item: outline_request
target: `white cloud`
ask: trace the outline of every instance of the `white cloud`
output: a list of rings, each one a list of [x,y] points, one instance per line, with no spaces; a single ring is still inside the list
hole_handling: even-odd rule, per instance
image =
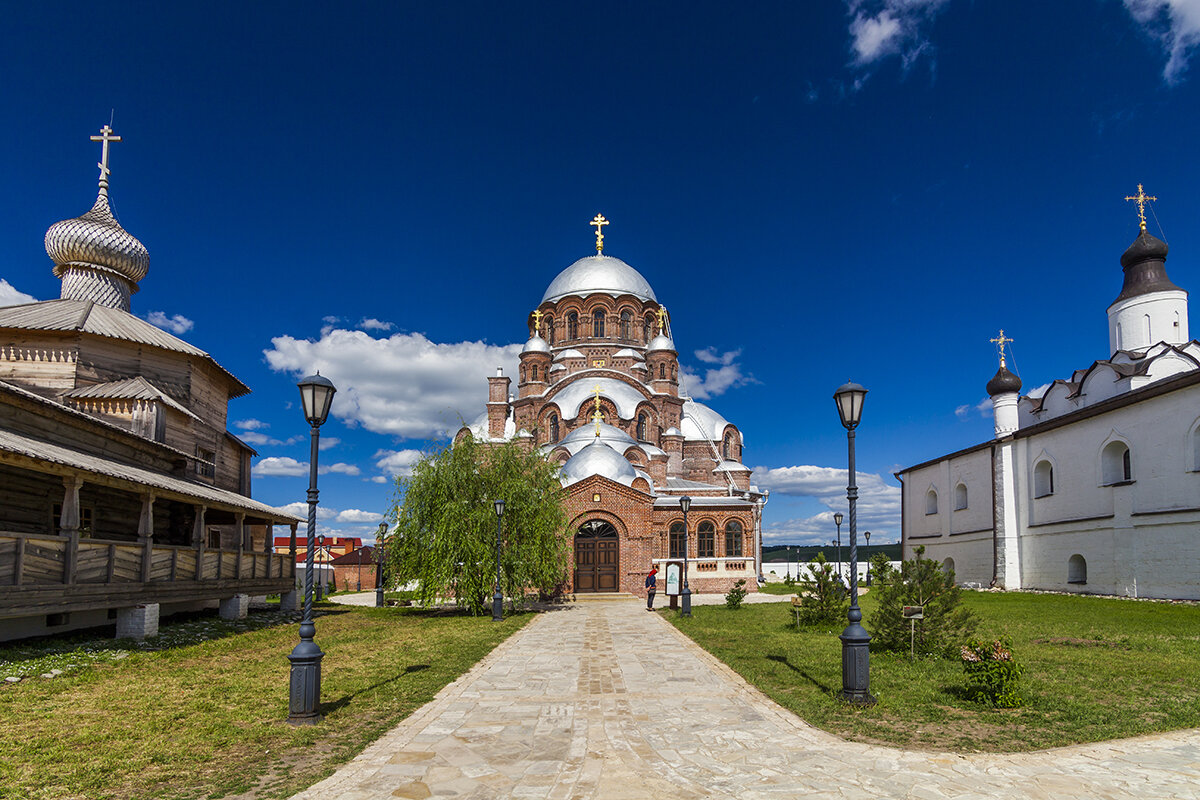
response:
[[[955,408],[954,414],[961,419],[965,419],[974,411],[978,412],[981,416],[986,417],[990,415],[992,411],[992,403],[990,398],[985,398],[976,404],[964,404]]]
[[[18,305],[28,303],[37,302],[36,298],[30,295],[20,291],[15,288],[4,279],[0,278],[0,307],[7,306]]]
[[[251,445],[258,446],[287,446],[295,444],[301,441],[304,437],[301,435],[297,435],[284,440],[277,439],[265,434],[254,431],[245,431],[239,434],[239,438]]]
[[[264,428],[269,427],[269,423],[264,422],[256,419],[250,419],[235,421],[234,425],[240,429],[248,431],[260,430]]]
[[[267,457],[259,460],[252,469],[252,475],[256,477],[295,476],[301,476],[307,474],[309,468],[307,462],[301,462],[289,457]]]
[[[341,462],[336,463],[326,466],[320,466],[318,461],[318,472],[321,474],[335,473],[356,476],[362,473],[360,468],[355,465]]]
[[[377,475],[370,478],[370,482],[381,484],[385,484],[390,482],[388,477],[383,475]]]
[[[308,514],[308,504],[304,501],[298,501],[279,507],[284,511],[294,515],[306,519]],[[338,516],[338,511],[334,509],[318,504],[317,509],[317,520],[328,520],[333,519]]]
[[[394,323],[381,321],[373,318],[362,318],[358,324],[358,327],[365,330],[374,330],[385,331],[390,330],[394,327]]]
[[[447,437],[457,430],[463,420],[471,421],[484,410],[487,397],[487,379],[500,364],[508,376],[516,375],[520,345],[491,345],[483,342],[433,343],[421,334],[397,334],[377,339],[362,330],[330,329],[315,341],[283,336],[272,339],[272,348],[264,352],[269,365],[276,371],[287,371],[299,376],[318,370],[338,387],[331,413],[350,425],[360,425],[373,432],[418,439]]]
[[[348,509],[340,512],[336,518],[338,522],[351,523],[377,523],[383,520],[382,514],[374,512],[365,511],[357,509]]]
[[[383,482],[400,475],[408,476],[412,474],[411,468],[423,456],[420,451],[413,449],[405,449],[400,451],[380,450],[375,454],[377,467],[385,473]]]
[[[949,0],[845,0],[851,19],[849,26],[854,65],[864,67],[893,55],[900,56],[905,69],[909,68],[921,54],[932,48],[923,29],[946,4]],[[855,88],[861,87],[861,81],[856,81]]]
[[[180,314],[169,316],[164,312],[160,311],[152,311],[147,314],[146,319],[150,324],[177,335],[181,335],[191,330],[194,326],[194,322]]]
[[[1190,53],[1200,41],[1200,0],[1123,0],[1125,7],[1136,22],[1161,43],[1168,57],[1163,73],[1164,81],[1170,85],[1178,83],[1186,70]]]
[[[341,439],[336,437],[321,437],[318,446],[320,451],[324,451],[332,448],[341,443]]]
[[[847,469],[802,465],[776,468],[758,467],[754,469],[755,483],[778,494],[816,498],[829,509],[812,517],[769,524],[764,530],[764,541],[818,543],[829,540],[836,532],[832,514],[837,511],[847,514],[846,488],[848,481]],[[859,494],[856,506],[858,531],[871,530],[890,541],[898,539],[900,531],[900,487],[888,483],[883,476],[872,473],[856,473]],[[848,529],[843,523],[844,540]]]
[[[695,358],[705,363],[717,365],[704,371],[703,378],[689,366],[682,366],[680,379],[684,392],[693,399],[702,400],[723,394],[729,389],[757,382],[753,377],[742,373],[741,365],[735,362],[741,353],[741,349],[718,354],[714,347],[704,349],[694,351]]]

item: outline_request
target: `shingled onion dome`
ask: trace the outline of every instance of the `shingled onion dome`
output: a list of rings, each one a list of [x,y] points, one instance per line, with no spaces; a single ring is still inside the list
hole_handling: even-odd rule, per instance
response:
[[[1135,296],[1164,291],[1183,291],[1168,278],[1165,267],[1165,262],[1169,249],[1166,243],[1142,230],[1120,259],[1124,274],[1124,280],[1121,292],[1113,303]]]
[[[90,300],[102,305],[126,311],[130,311],[130,295],[138,290],[138,284],[148,273],[149,253],[140,241],[121,227],[112,214],[106,193],[102,192],[89,212],[79,217],[57,222],[48,229],[45,238],[45,250],[54,263],[53,274],[62,280],[61,299]]]
[[[997,372],[993,377],[986,385],[986,391],[990,397],[1008,393],[1019,393],[1022,387],[1022,383],[1019,377],[1008,370],[1006,366],[1002,363]]]

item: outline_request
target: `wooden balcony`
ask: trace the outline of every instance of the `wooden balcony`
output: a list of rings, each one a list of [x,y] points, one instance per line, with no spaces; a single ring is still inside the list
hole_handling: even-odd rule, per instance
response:
[[[95,609],[128,607],[144,603],[174,603],[227,598],[239,594],[262,595],[286,592],[294,588],[295,561],[286,554],[182,546],[0,531],[0,619]]]

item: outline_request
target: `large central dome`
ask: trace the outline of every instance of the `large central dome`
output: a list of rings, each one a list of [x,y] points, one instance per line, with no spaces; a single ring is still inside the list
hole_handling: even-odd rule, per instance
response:
[[[629,294],[643,300],[658,302],[653,289],[639,272],[621,260],[610,256],[597,255],[582,258],[561,272],[551,283],[544,294],[542,302],[553,302],[568,296],[583,296],[598,293],[614,295]]]

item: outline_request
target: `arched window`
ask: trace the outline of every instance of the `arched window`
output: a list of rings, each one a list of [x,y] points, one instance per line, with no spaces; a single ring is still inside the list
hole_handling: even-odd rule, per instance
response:
[[[531,380],[536,382],[539,378],[538,377],[539,372],[538,368],[539,367],[535,364],[531,366]]]
[[[549,441],[552,443],[556,443],[559,439],[559,419],[556,414],[552,413],[549,418]]]
[[[603,309],[596,309],[593,313],[593,337],[597,338],[601,338],[605,336],[605,313]]]
[[[636,438],[640,441],[647,441],[647,423],[648,419],[646,413],[639,413],[637,420]]]
[[[647,315],[643,322],[643,342],[647,343],[651,340],[652,320],[652,316]]]
[[[715,556],[715,527],[713,522],[709,521],[703,521],[698,526],[698,543],[697,558],[711,558]]]
[[[1131,459],[1129,448],[1123,441],[1113,441],[1106,446],[1102,452],[1102,481],[1104,485],[1111,485],[1132,480]]]
[[[568,340],[574,340],[578,338],[578,312],[572,311],[567,314],[567,327],[566,336]]]
[[[1123,343],[1122,328],[1121,323],[1118,322],[1116,325],[1116,349],[1119,350],[1123,349]]]
[[[686,545],[686,531],[683,522],[674,522],[670,524],[669,533],[669,558],[683,558],[685,553]]]
[[[968,508],[968,493],[966,485],[960,482],[955,488],[955,510],[962,510]]]
[[[1050,461],[1046,460],[1041,460],[1035,465],[1033,478],[1034,492],[1034,497],[1037,498],[1048,496],[1054,494],[1054,480],[1053,467]]]
[[[743,554],[743,527],[741,522],[735,519],[730,519],[725,526],[725,555],[728,557],[741,557]]]
[[[1196,471],[1200,471],[1200,425],[1193,432],[1192,436],[1193,462],[1193,469]]]
[[[723,459],[728,460],[731,458],[732,441],[732,433],[726,433],[722,445],[722,455]]]
[[[943,571],[949,580],[948,582],[953,583],[955,576],[955,563],[953,559],[948,557],[943,562]]]
[[[546,326],[547,340],[549,344],[553,345],[555,341],[555,326],[553,317],[546,317]]]
[[[1087,566],[1085,558],[1081,555],[1075,554],[1070,557],[1068,564],[1068,583],[1081,585],[1087,583]]]
[[[677,379],[677,365],[673,364],[671,370],[671,377],[673,380]]]
[[[665,363],[659,363],[659,379],[665,379]]]
[[[1145,314],[1143,320],[1143,333],[1145,338],[1145,342],[1147,346],[1154,342],[1153,341],[1151,331],[1151,319],[1149,314]]]
[[[623,309],[620,314],[620,338],[624,340],[628,340],[632,339],[632,313],[627,309]]]
[[[938,499],[936,490],[931,488],[928,491],[926,495],[926,515],[938,514]]]

